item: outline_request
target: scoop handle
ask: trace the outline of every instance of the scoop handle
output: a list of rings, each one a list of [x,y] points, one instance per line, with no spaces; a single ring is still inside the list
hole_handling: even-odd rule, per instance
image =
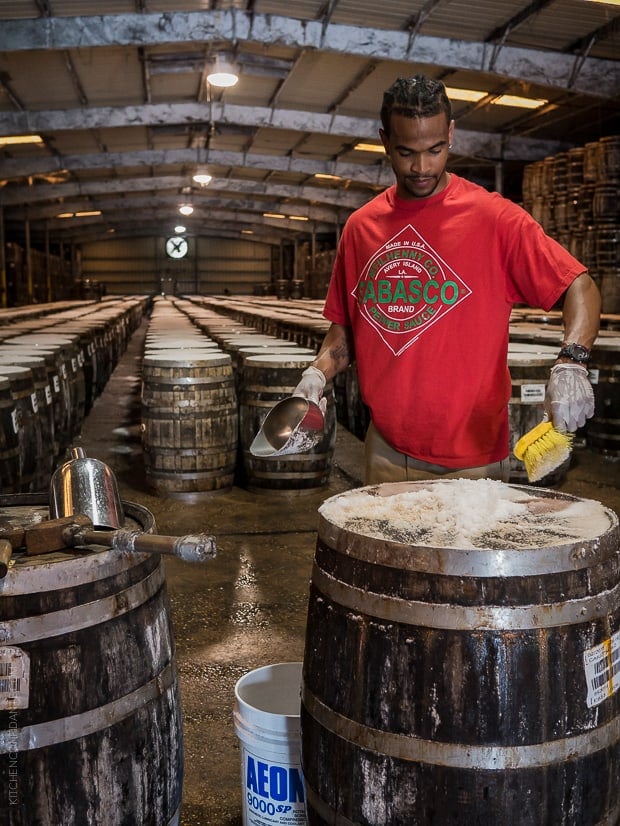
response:
[[[200,534],[181,536],[170,536],[150,534],[122,529],[111,531],[92,530],[86,529],[70,532],[66,538],[67,543],[75,546],[92,544],[101,545],[125,552],[166,554],[175,556],[187,562],[204,562],[216,556],[216,546],[215,537],[204,534]]]

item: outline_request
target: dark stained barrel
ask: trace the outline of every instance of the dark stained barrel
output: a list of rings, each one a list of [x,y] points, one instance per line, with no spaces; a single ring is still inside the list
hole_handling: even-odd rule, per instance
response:
[[[0,822],[12,826],[128,826],[175,826],[179,825],[183,770],[182,722],[174,644],[163,566],[159,555],[131,554],[90,548],[78,553],[55,552],[29,557],[16,551],[5,579],[0,581],[0,672]],[[0,524],[5,528],[29,528],[48,518],[47,505],[22,504],[22,497],[0,498]],[[127,529],[153,532],[153,515],[142,506],[124,503]]]
[[[17,490],[21,492],[36,492],[42,489],[39,471],[39,462],[43,451],[41,423],[38,411],[37,395],[32,371],[29,367],[16,365],[0,364],[0,375],[8,379],[10,383],[13,406],[11,412],[12,426],[19,445],[19,460]]]
[[[238,437],[238,407],[230,356],[218,350],[188,350],[163,350],[145,353],[143,365],[142,406],[142,440],[147,483],[162,494],[194,493],[229,489],[233,485]]]
[[[20,492],[20,448],[16,418],[14,412],[15,408],[11,390],[11,383],[9,378],[0,374],[0,493],[5,494],[14,494]]]
[[[620,335],[599,336],[593,347],[590,368],[595,400],[594,416],[587,422],[586,433],[586,443],[593,451],[612,457],[620,456]]]
[[[499,826],[590,826],[620,823],[620,697],[618,675],[620,640],[619,528],[617,515],[599,503],[551,491],[482,480],[447,480],[374,486],[332,497],[321,505],[309,600],[303,675],[301,719],[302,761],[310,826],[332,825]]]
[[[59,433],[62,452],[69,445],[74,437],[79,434],[83,422],[85,410],[85,381],[83,369],[80,357],[80,349],[77,343],[78,336],[44,333],[39,334],[32,333],[4,340],[5,346],[33,347],[55,351],[58,365],[58,380],[62,388],[62,397],[66,406],[64,413],[64,423]]]
[[[34,389],[34,395],[32,399],[32,405],[38,418],[41,437],[37,446],[37,479],[34,490],[42,491],[47,489],[55,464],[55,426],[52,393],[46,361],[42,356],[25,355],[21,352],[8,353],[0,347],[0,375],[7,365],[14,365],[28,368],[32,373]]]

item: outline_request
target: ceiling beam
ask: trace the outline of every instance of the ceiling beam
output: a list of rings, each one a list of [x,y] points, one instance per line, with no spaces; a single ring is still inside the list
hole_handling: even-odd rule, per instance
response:
[[[268,15],[248,14],[236,8],[223,11],[176,12],[3,20],[0,29],[0,50],[7,52],[42,49],[78,49],[126,46],[136,47],[195,42],[201,44],[226,41],[319,50],[376,59],[413,62],[430,66],[484,72],[553,88],[569,89],[598,97],[613,97],[618,95],[617,61],[589,57],[583,61],[578,76],[574,78],[574,56],[548,50],[503,46],[499,56],[491,44],[419,35],[412,39],[409,32],[336,24]]]
[[[196,124],[207,126],[211,118],[217,124],[268,128],[342,136],[349,144],[352,138],[378,142],[378,121],[373,118],[362,118],[286,109],[270,109],[266,107],[244,106],[214,102],[210,111],[204,104],[191,103],[142,104],[138,106],[94,107],[65,110],[0,112],[0,134],[8,136],[31,133],[40,134],[48,132],[102,128],[140,127],[177,124],[185,126]],[[456,129],[453,145],[456,154],[507,160],[535,160],[541,157],[540,149],[545,143],[547,153],[554,154],[569,146],[558,141],[540,141],[493,133],[477,132]]]
[[[12,187],[0,190],[0,202],[1,206],[30,205],[37,203],[62,200],[62,210],[66,207],[66,200],[77,196],[88,197],[135,192],[147,192],[167,190],[177,190],[176,196],[179,202],[214,198],[215,194],[254,195],[283,199],[290,202],[285,208],[289,211],[297,209],[300,202],[328,207],[344,208],[350,211],[357,208],[369,199],[369,195],[336,188],[325,188],[318,186],[294,186],[243,180],[215,178],[205,187],[193,186],[190,194],[180,193],[181,189],[191,185],[190,175],[163,175],[155,177],[148,177],[94,180],[87,182],[74,182]],[[53,208],[58,211],[59,206],[57,202]]]
[[[18,207],[11,211],[10,219],[35,221],[46,220],[52,225],[65,225],[69,222],[92,221],[105,222],[120,221],[127,212],[140,210],[140,216],[145,218],[151,211],[159,208],[167,209],[168,224],[186,223],[189,219],[178,214],[178,206],[181,200],[177,194],[138,194],[126,198],[90,199],[86,205],[83,201],[65,202],[61,205],[49,205]],[[212,221],[218,213],[225,212],[233,220],[242,216],[255,221],[296,230],[312,223],[333,226],[344,221],[352,210],[333,210],[298,206],[285,208],[280,202],[259,200],[248,198],[232,201],[226,198],[214,198],[202,199],[193,197],[192,202],[195,211],[190,220]],[[102,215],[74,218],[55,218],[59,214],[86,210],[90,211],[101,210]],[[285,219],[270,219],[263,216],[264,212],[291,215],[304,215],[309,218],[308,222]]]
[[[0,167],[0,177],[3,181],[70,170],[76,172],[97,169],[121,169],[127,167],[161,167],[181,165],[202,166],[209,164],[227,167],[262,169],[268,172],[286,172],[312,176],[318,173],[336,175],[345,181],[352,180],[375,187],[389,186],[393,181],[393,174],[382,158],[376,162],[367,164],[352,164],[339,161],[318,161],[286,155],[277,155],[188,148],[188,149],[152,150],[71,155],[24,157],[2,160]]]

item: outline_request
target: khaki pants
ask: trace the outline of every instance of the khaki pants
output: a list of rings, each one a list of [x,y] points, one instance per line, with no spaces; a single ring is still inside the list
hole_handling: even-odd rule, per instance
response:
[[[488,478],[507,482],[509,477],[509,462],[508,457],[502,461],[484,466],[460,469],[458,470],[417,460],[392,448],[383,438],[371,422],[365,440],[365,484],[377,484],[387,482],[416,481],[439,478],[466,478],[473,479]]]

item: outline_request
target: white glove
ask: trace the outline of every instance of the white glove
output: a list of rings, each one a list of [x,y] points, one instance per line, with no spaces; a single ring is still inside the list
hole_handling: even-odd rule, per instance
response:
[[[321,370],[312,366],[310,366],[303,371],[301,380],[291,395],[302,397],[312,401],[318,405],[325,415],[327,401],[323,396],[323,392],[326,382],[325,376]]]
[[[586,367],[579,364],[559,363],[552,367],[546,394],[545,407],[553,422],[556,429],[563,432],[574,432],[585,424],[586,420],[594,414],[594,395]]]

